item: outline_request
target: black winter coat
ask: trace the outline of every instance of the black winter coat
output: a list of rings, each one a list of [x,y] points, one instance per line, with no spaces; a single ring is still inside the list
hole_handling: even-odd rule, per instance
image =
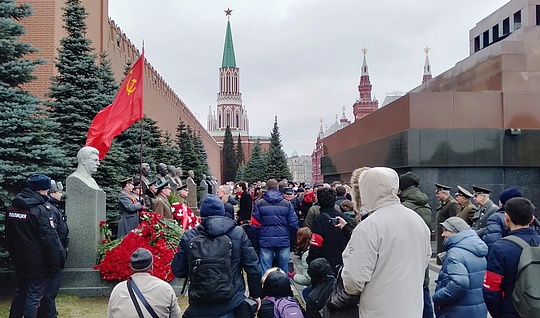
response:
[[[248,191],[244,191],[241,195],[239,201],[239,209],[237,213],[238,223],[239,225],[243,221],[250,221],[253,208],[253,200],[251,196]]]
[[[58,201],[53,197],[49,196],[49,201],[51,204],[51,210],[53,217],[55,225],[56,230],[58,234],[60,241],[65,250],[67,251],[69,244],[69,230],[67,222],[67,218],[65,212],[62,202]]]
[[[319,258],[314,260],[309,266],[308,273],[312,279],[313,290],[309,294],[306,300],[306,311],[305,318],[320,318],[321,316],[319,312],[326,304],[333,290],[334,282],[335,282],[334,273],[329,263],[323,258]]]
[[[5,230],[7,249],[14,262],[16,275],[23,278],[30,279],[39,279],[48,277],[60,269],[65,264],[65,253],[58,236],[57,232],[54,227],[54,222],[48,197],[40,194],[25,187],[16,197],[7,211],[5,222]]]
[[[339,216],[348,222],[350,221],[349,217],[343,213],[336,211],[334,207],[330,207],[328,208],[321,208],[319,217],[318,215],[313,223],[312,230],[313,234],[308,256],[307,263],[311,263],[315,259],[321,257],[325,258],[330,264],[336,275],[339,265],[343,265],[342,253],[348,243],[350,236],[332,224],[330,219]]]
[[[358,304],[361,296],[355,295],[348,295],[344,289],[343,282],[341,277],[341,273],[342,267],[338,271],[336,282],[334,284],[332,293],[328,299],[326,305],[329,311],[329,317],[334,318],[353,318],[359,316]]]

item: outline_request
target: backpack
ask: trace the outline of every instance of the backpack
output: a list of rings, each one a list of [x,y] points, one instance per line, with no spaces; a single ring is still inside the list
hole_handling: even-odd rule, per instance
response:
[[[279,298],[271,297],[266,297],[266,299],[274,304],[274,318],[304,318],[302,311],[298,303],[294,298],[289,296],[290,297],[283,297]]]
[[[196,227],[200,233],[190,241],[188,258],[189,262],[189,278],[191,282],[189,290],[189,299],[198,303],[208,303],[213,304],[222,303],[230,300],[234,294],[234,289],[231,268],[232,243],[228,235],[223,235],[215,237],[210,237],[205,234],[203,229],[200,225]]]
[[[524,240],[514,235],[510,235],[502,239],[510,241],[519,246],[522,250],[517,269],[517,277],[514,290],[512,293],[512,302],[520,317],[527,318],[540,318],[540,284],[538,284],[538,277],[540,277],[540,247],[536,246],[531,246]]]

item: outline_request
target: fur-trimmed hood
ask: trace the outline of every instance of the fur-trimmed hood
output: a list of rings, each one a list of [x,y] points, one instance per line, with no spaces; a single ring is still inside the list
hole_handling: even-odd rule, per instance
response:
[[[354,170],[350,182],[352,189],[351,196],[352,194],[352,200],[354,204],[354,210],[359,213],[360,213],[362,205],[359,186],[359,180],[362,173],[370,169],[369,167],[362,167]]]
[[[363,172],[359,180],[359,188],[360,196],[363,208],[368,211],[374,211],[388,205],[396,204],[400,204],[400,200],[397,195],[399,186],[399,177],[395,170],[385,167],[375,167]]]

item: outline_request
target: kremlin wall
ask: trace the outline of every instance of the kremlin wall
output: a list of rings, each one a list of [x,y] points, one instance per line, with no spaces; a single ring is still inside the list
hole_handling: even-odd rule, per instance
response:
[[[219,179],[221,178],[221,150],[219,145],[201,124],[187,106],[153,67],[147,59],[145,65],[144,110],[145,115],[158,122],[158,126],[163,130],[170,132],[174,137],[178,125],[181,120],[192,128],[194,132],[200,135],[207,153],[210,172]],[[16,0],[17,5],[24,3],[32,6],[33,16],[21,21],[27,30],[27,34],[22,37],[23,41],[30,43],[40,51],[34,56],[46,59],[48,63],[37,67],[34,75],[39,78],[26,87],[42,99],[50,86],[50,78],[55,75],[54,57],[60,41],[65,35],[62,17],[64,1],[52,0]],[[87,28],[87,36],[91,41],[96,53],[106,52],[111,62],[113,70],[118,81],[122,79],[125,67],[129,60],[134,63],[140,56],[140,52],[121,29],[108,15],[108,0],[80,0],[89,15],[86,20]],[[143,46],[141,42],[137,47]]]

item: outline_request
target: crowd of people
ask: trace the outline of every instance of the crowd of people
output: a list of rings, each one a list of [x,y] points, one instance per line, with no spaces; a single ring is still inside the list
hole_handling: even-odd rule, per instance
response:
[[[174,208],[167,198],[174,189],[183,199],[187,197],[187,187],[178,184],[173,190],[168,180],[149,183],[146,192],[142,191],[140,181],[129,178],[122,181],[118,204],[122,213],[118,233],[120,238],[138,226],[138,211],[150,210],[170,219],[176,214],[185,231],[172,262],[172,272],[188,286],[189,306],[183,310],[183,317],[344,317],[487,317],[488,310],[492,317],[530,317],[531,299],[523,299],[528,285],[521,283],[518,271],[521,255],[530,255],[528,247],[537,247],[540,242],[534,205],[515,186],[501,192],[497,206],[490,198],[491,189],[473,185],[472,192],[458,185],[455,200],[450,193],[451,187],[436,183],[435,191],[439,204],[436,210],[437,260],[441,266],[434,294],[429,295],[429,262],[432,256],[431,243],[432,212],[428,195],[421,191],[419,177],[411,171],[399,176],[392,168],[379,167],[355,169],[349,186],[340,182],[307,184],[273,179],[249,185],[243,182],[218,186],[216,194],[208,194],[202,199],[197,216],[183,201]],[[28,177],[26,188],[16,197],[6,215],[6,235],[9,250],[15,263],[17,282],[10,317],[56,317],[55,298],[60,285],[62,268],[68,252],[69,233],[64,212],[59,205],[62,186],[43,174]],[[170,285],[152,276],[153,256],[147,249],[139,248],[131,255],[132,277],[114,287],[109,303],[108,317],[181,317],[176,294]],[[291,282],[304,286],[300,300],[294,297]],[[292,268],[292,257],[299,257],[296,268]]]

